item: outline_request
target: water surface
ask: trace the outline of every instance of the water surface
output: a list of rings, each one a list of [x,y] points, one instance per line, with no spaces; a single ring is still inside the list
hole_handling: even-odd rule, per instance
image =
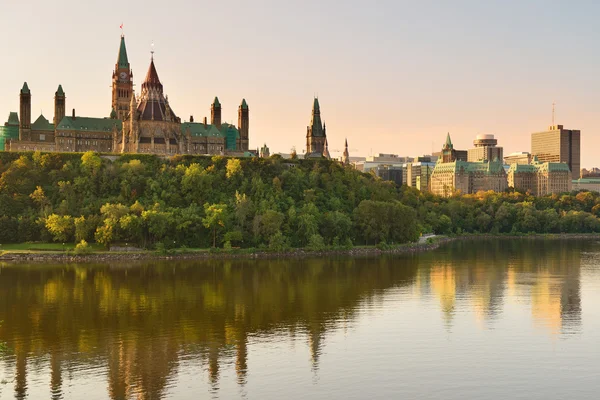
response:
[[[6,342],[10,352],[0,356],[0,399],[195,399],[199,398],[296,399],[441,399],[595,399],[600,389],[600,243],[594,241],[492,240],[454,243],[427,254],[383,258],[175,262],[128,265],[1,265],[0,270],[0,342]]]

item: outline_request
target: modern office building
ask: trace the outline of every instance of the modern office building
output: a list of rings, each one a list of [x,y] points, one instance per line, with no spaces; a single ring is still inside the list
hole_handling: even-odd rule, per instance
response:
[[[503,160],[503,148],[497,146],[497,139],[495,139],[494,135],[488,134],[479,134],[474,141],[474,148],[468,150],[468,154],[467,161],[471,162],[480,161],[484,161]]]
[[[393,181],[395,183],[400,186],[404,184],[403,175],[403,167],[394,166],[388,165],[380,165],[374,168],[375,174],[377,176],[383,180],[389,181]]]
[[[410,187],[414,187],[422,191],[426,191],[430,190],[430,179],[436,164],[432,162],[415,162],[411,163],[403,164],[403,183]]]
[[[531,152],[532,156],[536,156],[540,162],[566,163],[569,167],[575,180],[580,178],[580,130],[574,130],[564,129],[563,125],[554,125],[549,127],[548,131],[533,133],[531,136]]]
[[[528,192],[535,196],[543,196],[555,193],[562,193],[571,191],[572,185],[572,175],[567,164],[563,163],[539,162],[535,156],[530,164],[512,164],[507,175],[508,182],[508,186],[524,192]]]
[[[532,160],[532,158],[531,153],[527,152],[516,152],[508,155],[504,157],[504,163],[508,165],[517,164],[530,164]]]

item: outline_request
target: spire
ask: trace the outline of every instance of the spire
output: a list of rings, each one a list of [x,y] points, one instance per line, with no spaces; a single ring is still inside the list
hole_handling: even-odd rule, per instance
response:
[[[221,107],[221,105],[219,101],[218,97],[215,97],[213,104],[216,107]]]
[[[327,138],[325,138],[324,147],[323,156],[328,159],[330,159],[330,155],[328,149],[328,143]]]
[[[313,114],[318,113],[320,113],[320,107],[319,102],[317,97],[314,98],[313,110]]]
[[[129,61],[128,63],[128,58],[125,44],[124,35],[121,35],[121,39],[119,53],[117,61],[117,68],[129,68],[130,66]]]
[[[64,96],[65,94],[63,90],[62,85],[59,84],[57,91],[55,94],[57,96]]]
[[[112,119],[116,119],[117,118],[117,114],[115,110],[113,109],[115,108],[113,108],[110,114],[110,118]]]
[[[345,165],[349,165],[349,159],[348,142],[346,137],[345,142],[345,149],[343,153],[342,159],[342,163]]]
[[[248,109],[248,107],[247,103],[245,99],[243,99],[241,104],[241,108],[244,109]]]
[[[449,132],[447,133],[446,144],[445,142],[446,147],[451,148],[453,147]]]
[[[27,82],[24,82],[24,84],[21,90],[21,93],[24,94],[30,94],[30,91],[28,87]]]
[[[160,82],[155,66],[154,62],[152,58],[144,83],[147,83],[160,84]]]

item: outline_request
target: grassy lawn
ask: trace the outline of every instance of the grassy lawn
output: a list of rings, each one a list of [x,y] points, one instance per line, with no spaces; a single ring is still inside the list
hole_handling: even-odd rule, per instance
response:
[[[18,244],[0,244],[0,251],[31,251],[54,252],[60,252],[69,250],[73,250],[75,248],[75,244],[71,243],[64,243],[64,247],[62,243],[22,243]],[[91,246],[94,251],[99,251],[104,250],[104,247],[96,244],[90,244],[90,248]]]

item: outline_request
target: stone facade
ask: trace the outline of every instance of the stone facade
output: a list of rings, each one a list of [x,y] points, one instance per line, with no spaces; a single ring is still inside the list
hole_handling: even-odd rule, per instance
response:
[[[549,163],[551,162],[540,163],[535,156],[531,164],[512,164],[508,172],[508,186],[518,190],[528,192],[535,196],[542,196],[555,193],[562,193],[571,191],[572,185],[572,174],[567,164],[563,163]]]
[[[315,158],[324,157],[329,158],[329,154],[327,146],[326,125],[321,120],[319,100],[315,97],[312,111],[311,124],[307,127],[306,144],[306,149],[305,158]]]
[[[491,191],[501,192],[507,190],[507,176],[505,171],[501,162],[497,161],[476,162],[458,161],[446,163],[438,161],[432,173],[430,187],[433,194],[447,197],[455,193],[466,194],[472,194],[481,191]]]
[[[133,88],[133,73],[128,59],[124,36],[121,37],[118,56],[112,76],[112,93],[110,118],[93,118],[76,116],[75,109],[70,117],[65,117],[66,97],[61,85],[55,93],[55,110],[52,124],[42,115],[31,125],[31,92],[26,82],[20,92],[20,121],[14,112],[18,126],[18,138],[14,137],[13,127],[3,129],[1,141],[4,149],[14,151],[29,150],[74,152],[91,151],[121,153],[148,153],[165,155],[184,154],[211,154],[243,156],[249,154],[249,106],[244,98],[238,109],[238,126],[222,123],[221,104],[216,97],[211,108],[211,123],[194,123],[192,115],[189,122],[182,122],[171,107],[158,76],[152,55],[149,69],[141,88],[140,96],[137,100]]]

